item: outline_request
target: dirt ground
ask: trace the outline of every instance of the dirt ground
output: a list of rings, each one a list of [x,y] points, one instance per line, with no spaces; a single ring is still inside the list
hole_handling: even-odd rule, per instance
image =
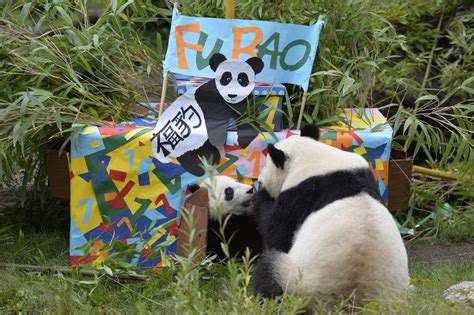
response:
[[[452,260],[470,261],[474,263],[474,239],[466,242],[449,244],[439,244],[427,243],[416,245],[407,244],[408,255],[410,260],[419,263],[431,263],[444,262]]]

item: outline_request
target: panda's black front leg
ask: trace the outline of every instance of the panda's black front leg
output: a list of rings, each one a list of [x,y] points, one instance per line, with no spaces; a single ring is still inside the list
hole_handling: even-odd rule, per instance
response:
[[[254,196],[254,205],[258,227],[263,240],[269,248],[281,251],[287,253],[290,249],[297,225],[297,216],[291,213],[293,207],[283,204],[280,198],[278,199],[272,198],[266,189],[262,188]]]
[[[253,199],[253,203],[257,214],[262,213],[267,211],[271,211],[271,209],[273,206],[275,202],[275,200],[269,193],[265,188],[261,188],[254,194]]]
[[[274,198],[270,196],[268,192],[265,188],[261,188],[258,192],[255,193],[253,199],[253,203],[255,211],[255,215],[258,227],[262,237],[266,243],[269,236],[266,235],[268,230],[268,225],[269,221],[268,219],[271,215],[274,210],[275,204],[276,202]]]

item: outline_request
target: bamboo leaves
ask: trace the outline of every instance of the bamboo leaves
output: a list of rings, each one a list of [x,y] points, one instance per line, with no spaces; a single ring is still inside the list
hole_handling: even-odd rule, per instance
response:
[[[45,172],[41,171],[45,158],[41,156],[51,138],[62,137],[67,140],[73,122],[96,123],[105,119],[122,120],[128,119],[130,113],[122,104],[135,102],[138,96],[137,87],[150,76],[160,76],[162,51],[157,52],[143,43],[144,35],[141,31],[142,22],[132,19],[148,14],[147,21],[158,20],[160,11],[146,1],[115,1],[115,8],[99,5],[100,15],[93,21],[83,13],[88,13],[86,0],[72,2],[58,1],[23,1],[0,3],[0,118],[2,122],[0,129],[2,179],[11,179],[16,167],[26,167],[25,174],[30,174],[30,180],[35,173],[44,176]],[[117,15],[126,15],[130,18],[125,22]],[[35,182],[45,185],[44,177]],[[34,160],[40,164],[30,163]]]

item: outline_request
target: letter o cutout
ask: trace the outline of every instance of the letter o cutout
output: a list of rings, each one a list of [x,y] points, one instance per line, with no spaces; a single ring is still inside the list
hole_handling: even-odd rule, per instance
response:
[[[299,39],[289,43],[283,50],[281,53],[280,58],[280,64],[282,69],[285,70],[293,71],[298,69],[303,66],[306,62],[308,60],[311,49],[311,47],[310,43],[304,40],[300,39]],[[299,61],[292,65],[287,64],[285,60],[287,55],[291,48],[298,45],[302,45],[306,48],[303,56]]]

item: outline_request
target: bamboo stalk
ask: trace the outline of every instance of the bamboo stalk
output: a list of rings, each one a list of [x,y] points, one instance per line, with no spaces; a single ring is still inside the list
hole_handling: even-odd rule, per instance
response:
[[[59,266],[42,266],[22,264],[0,263],[0,268],[9,268],[27,271],[35,271],[43,273],[60,273],[71,274],[74,269],[69,267]],[[95,276],[106,275],[106,276],[124,280],[134,280],[145,281],[149,280],[149,276],[136,274],[137,275],[127,274],[115,274],[112,276],[95,270],[87,269],[78,269],[78,273],[82,275],[89,276]]]
[[[301,127],[302,120],[305,106],[306,101],[308,93],[304,92],[302,100],[301,108],[300,111],[297,124],[297,129],[299,130]]]
[[[434,169],[431,169],[418,166],[414,165],[413,168],[413,172],[417,173],[434,177],[442,178],[443,179],[454,180],[458,179],[456,176],[450,173]],[[467,176],[466,176],[462,178],[467,178]]]
[[[158,118],[160,118],[162,113],[166,95],[168,82],[168,74],[165,76],[163,76],[163,82],[161,94],[160,99],[159,110],[158,114]],[[173,6],[173,10],[178,10],[179,5],[178,0],[175,0]]]
[[[437,31],[435,41],[434,39],[433,44],[429,57],[427,67],[426,67],[421,89],[420,88],[420,93],[419,98],[421,95],[422,91],[425,87],[430,73],[431,68],[435,50],[438,45],[438,40],[440,37],[441,32],[441,28],[444,16],[444,6],[441,11],[441,13],[437,28]],[[418,103],[415,104],[418,105]]]
[[[159,109],[158,118],[160,118],[162,113],[165,100],[166,93],[167,89],[168,81],[168,75],[167,75],[163,77],[163,83],[160,100]]]

